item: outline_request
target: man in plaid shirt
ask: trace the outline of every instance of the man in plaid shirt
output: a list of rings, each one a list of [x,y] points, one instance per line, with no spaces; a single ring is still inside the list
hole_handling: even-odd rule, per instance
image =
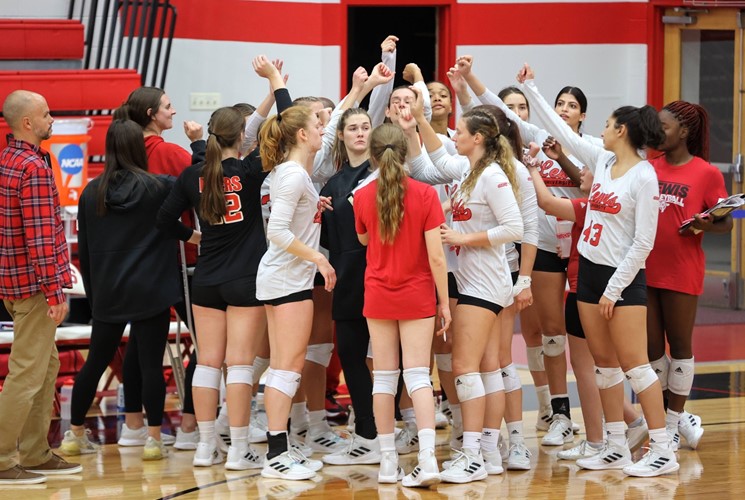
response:
[[[8,95],[3,105],[3,114],[12,132],[8,137],[8,145],[0,154],[0,297],[13,319],[14,338],[8,363],[9,372],[0,396],[0,484],[32,484],[46,481],[46,474],[70,474],[82,471],[81,465],[69,463],[51,452],[47,439],[59,362],[55,341],[56,328],[67,315],[68,309],[63,290],[72,286],[69,259],[60,213],[59,199],[48,155],[39,145],[51,136],[53,120],[45,99],[37,93],[19,90]]]

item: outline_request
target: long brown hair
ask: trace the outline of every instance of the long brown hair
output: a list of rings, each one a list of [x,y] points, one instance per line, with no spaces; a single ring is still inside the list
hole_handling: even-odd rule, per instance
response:
[[[405,169],[405,165],[407,150],[407,141],[400,127],[390,124],[383,124],[373,130],[370,141],[371,162],[378,168],[379,173],[376,190],[376,203],[380,236],[383,244],[392,244],[398,234],[404,215],[404,198],[408,179]]]
[[[114,115],[114,119],[129,119],[135,122],[144,130],[152,120],[152,118],[159,110],[161,103],[161,98],[165,93],[162,89],[155,87],[146,87],[145,86],[136,89],[130,93],[125,103],[115,110]]]
[[[290,149],[297,144],[297,132],[308,125],[314,112],[306,105],[295,105],[285,110],[281,114],[270,117],[263,125],[260,131],[259,151],[264,171],[271,171],[274,167],[283,162]]]
[[[204,181],[199,204],[199,213],[201,218],[212,225],[221,223],[227,212],[224,190],[224,186],[222,162],[222,149],[235,146],[244,128],[245,121],[240,111],[233,107],[223,107],[212,113],[208,125],[208,135],[206,150],[205,162],[202,172]]]
[[[349,108],[343,113],[338,122],[336,135],[333,146],[332,153],[333,162],[337,171],[341,168],[345,162],[349,161],[348,153],[343,138],[343,133],[347,124],[347,120],[352,116],[357,115],[364,115],[370,120],[368,112],[361,108]]]

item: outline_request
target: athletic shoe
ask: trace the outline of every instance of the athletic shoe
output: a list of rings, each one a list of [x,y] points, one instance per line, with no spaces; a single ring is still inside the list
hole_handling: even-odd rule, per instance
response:
[[[507,444],[504,440],[502,434],[500,433],[498,437],[498,449],[500,452],[500,454],[502,461],[508,460],[507,459],[509,455],[509,450],[507,446]]]
[[[254,448],[249,445],[247,449],[242,450],[234,446],[230,446],[228,451],[227,458],[225,465],[225,470],[230,470],[239,471],[251,469],[258,469],[263,467],[264,463],[264,457],[257,452]]]
[[[311,457],[314,451],[311,447],[306,445],[297,435],[290,433],[288,440],[289,442],[290,448],[294,449],[301,453],[304,457]]]
[[[142,456],[143,460],[160,460],[168,456],[168,452],[165,447],[164,443],[153,438],[149,436],[148,437],[144,446]]]
[[[448,417],[438,408],[436,408],[435,415],[435,429],[443,429],[447,427],[449,423]]]
[[[407,454],[418,450],[418,446],[419,440],[416,425],[406,424],[405,425],[399,434],[395,437],[395,444],[397,453],[401,455]]]
[[[671,444],[671,447],[674,452],[677,452],[680,446],[680,435],[678,431],[678,425],[666,425],[666,431]]]
[[[582,440],[577,446],[569,449],[560,451],[557,455],[558,459],[565,460],[577,460],[592,457],[598,454],[604,448],[596,448],[590,445],[586,440]]]
[[[60,451],[67,455],[76,455],[96,453],[99,450],[100,446],[91,442],[89,439],[91,433],[90,429],[86,429],[83,435],[79,437],[74,434],[72,430],[65,431],[63,439],[60,445]],[[34,484],[32,483],[22,483],[25,484]]]
[[[228,435],[224,434],[216,433],[216,442],[218,450],[224,455],[226,455],[229,449],[231,439],[228,431]]]
[[[0,485],[27,485],[44,483],[47,481],[47,477],[43,475],[29,472],[19,465],[17,465],[6,470],[0,471]]]
[[[323,456],[321,461],[331,465],[349,465],[372,464],[379,464],[381,460],[381,456],[377,439],[366,439],[356,434],[352,434],[345,449],[340,450]]]
[[[348,412],[346,408],[336,401],[333,393],[329,391],[326,394],[325,404],[326,418],[334,420],[343,420],[348,418]]]
[[[138,429],[130,429],[125,422],[122,427],[119,439],[117,443],[119,446],[126,447],[145,446],[148,436],[148,428],[144,426]],[[166,434],[161,432],[161,442],[165,445],[171,445],[175,443],[175,438],[171,435]]]
[[[653,477],[678,471],[679,467],[675,453],[670,445],[663,447],[652,443],[648,451],[641,460],[633,464],[623,468],[623,472],[627,475],[637,477]]]
[[[179,428],[178,427],[176,434],[176,439],[174,444],[174,448],[180,450],[196,450],[197,446],[199,442],[199,433],[198,428],[191,432],[186,432]]]
[[[380,466],[378,476],[378,482],[386,484],[394,484],[403,479],[404,475],[403,469],[398,464],[399,461],[397,452],[393,451],[381,452]]]
[[[351,434],[355,432],[355,415],[354,408],[352,405],[350,408],[346,430]]]
[[[648,438],[648,428],[647,424],[644,419],[641,424],[635,427],[628,427],[626,431],[626,435],[630,450],[632,453],[641,447]]]
[[[581,469],[596,470],[622,469],[632,464],[631,454],[627,444],[624,446],[617,445],[607,440],[602,450],[590,457],[586,458],[578,459],[576,463]]]
[[[523,443],[514,444],[510,447],[507,462],[507,470],[531,470],[531,460],[530,462],[531,453]]]
[[[704,429],[702,426],[702,419],[697,415],[691,414],[685,411],[684,410],[681,414],[678,426],[678,431],[692,449],[696,449],[700,440],[704,433]]]
[[[450,405],[449,400],[441,400],[439,404],[439,409],[441,413],[443,413],[450,421],[452,418],[452,412],[450,408]]]
[[[419,452],[418,457],[418,463],[412,471],[402,479],[402,486],[407,487],[428,487],[441,481],[439,470],[433,449],[426,449]]]
[[[461,450],[463,442],[463,430],[462,426],[451,426],[451,432],[450,447],[452,450],[459,451]]]
[[[254,400],[252,403],[252,407],[249,424],[249,443],[261,443],[267,441],[267,423],[265,411],[259,410]]]
[[[311,470],[300,463],[297,456],[291,452],[293,450],[289,450],[271,459],[266,459],[261,472],[261,476],[267,478],[272,478],[288,480],[302,480],[309,479],[315,476],[315,471]]]
[[[498,475],[503,473],[504,469],[502,465],[502,459],[499,450],[495,450],[489,452],[482,450],[482,455],[485,468],[488,475]]]
[[[316,472],[323,468],[323,462],[319,460],[315,460],[310,458],[304,454],[296,448],[291,447],[289,450],[290,455],[294,457],[296,461],[306,468]]]
[[[64,475],[80,473],[83,469],[82,465],[75,463],[70,463],[53,453],[50,459],[43,463],[35,466],[23,467],[26,472],[34,474],[41,474],[46,476],[53,475]]]
[[[539,431],[548,431],[552,420],[553,414],[551,405],[550,404],[540,408],[537,415],[536,428]]]
[[[546,435],[543,436],[541,443],[542,445],[551,446],[560,446],[566,443],[570,443],[574,440],[574,436],[572,428],[572,423],[564,414],[555,414],[553,420]]]
[[[322,453],[332,453],[346,449],[350,441],[340,436],[327,426],[327,430],[317,435],[313,434],[307,435],[305,441],[307,446],[308,446],[314,451]]]
[[[448,469],[444,470],[441,474],[441,479],[446,482],[462,484],[487,478],[487,471],[482,457],[480,453],[465,449],[463,449],[453,461]]]
[[[572,430],[575,435],[580,433],[581,429],[579,425],[575,422],[572,422]]]
[[[193,466],[198,467],[209,467],[213,465],[222,463],[224,460],[224,455],[218,448],[216,443],[209,443],[199,442],[196,449],[193,459]]]

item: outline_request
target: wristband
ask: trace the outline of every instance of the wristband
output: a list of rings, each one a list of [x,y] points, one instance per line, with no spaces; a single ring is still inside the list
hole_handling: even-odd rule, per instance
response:
[[[531,284],[531,278],[528,276],[519,276],[513,288],[513,297],[515,297],[521,292],[526,289],[530,288]]]

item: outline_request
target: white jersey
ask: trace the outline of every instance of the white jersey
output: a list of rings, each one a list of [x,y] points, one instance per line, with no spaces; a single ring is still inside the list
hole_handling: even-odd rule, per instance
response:
[[[454,272],[460,294],[474,297],[506,307],[513,303],[512,282],[505,253],[505,243],[519,240],[523,234],[523,224],[519,209],[509,181],[499,165],[493,163],[482,172],[468,199],[462,200],[459,187],[451,196],[453,229],[463,234],[487,232],[491,247],[452,247],[448,250],[457,254],[458,268]],[[451,157],[442,146],[430,154],[431,162],[424,153],[410,161],[412,176],[434,184],[456,181],[460,187],[470,171],[469,160],[462,156]]]
[[[607,285],[604,295],[614,301],[618,301],[623,291],[645,265],[646,259],[653,246],[656,233],[659,210],[659,189],[656,174],[651,164],[644,159],[616,180],[611,177],[611,168],[617,160],[614,154],[584,141],[574,133],[553,111],[540,95],[534,81],[525,82],[524,89],[532,108],[551,128],[552,135],[562,144],[571,145],[577,156],[594,172],[594,182],[588,199],[589,205],[578,247],[579,254],[594,263],[617,268]]]
[[[539,235],[539,210],[537,202],[537,198],[532,178],[526,166],[520,162],[515,161],[514,164],[519,185],[519,190],[520,196],[519,205],[524,227],[522,241],[522,243],[537,246]],[[515,247],[514,243],[508,243],[505,248],[510,270],[512,272],[519,272],[519,255]]]
[[[269,300],[279,298],[298,292],[312,289],[316,265],[287,252],[287,248],[296,239],[315,250],[319,249],[321,217],[318,194],[305,168],[296,162],[289,161],[276,166],[272,171],[270,187],[271,209],[267,230],[269,246],[260,263],[257,275],[257,300]]]

